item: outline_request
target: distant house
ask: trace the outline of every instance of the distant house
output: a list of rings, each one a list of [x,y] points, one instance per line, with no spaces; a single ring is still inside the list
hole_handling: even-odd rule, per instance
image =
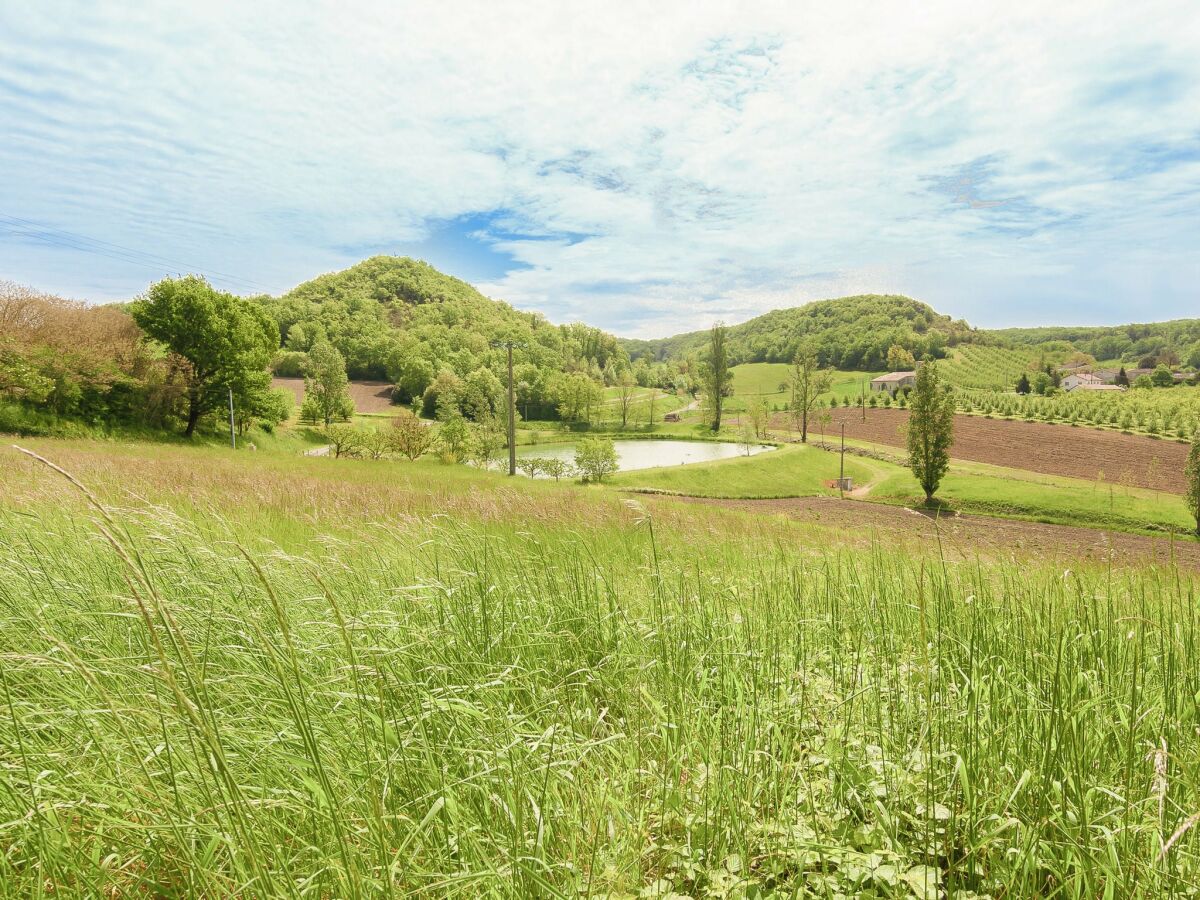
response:
[[[890,373],[873,379],[870,383],[871,392],[887,392],[894,395],[900,390],[906,388],[912,388],[915,384],[916,371],[904,371]]]
[[[1104,386],[1103,380],[1095,374],[1085,372],[1072,374],[1067,376],[1062,379],[1060,385],[1063,390],[1069,392],[1078,388],[1086,386],[1091,387],[1099,387]]]

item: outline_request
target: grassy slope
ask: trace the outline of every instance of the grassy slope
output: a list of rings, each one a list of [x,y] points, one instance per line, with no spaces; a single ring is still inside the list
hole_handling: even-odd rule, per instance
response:
[[[750,363],[732,367],[734,396],[730,404],[730,410],[734,412],[744,410],[751,399],[757,396],[765,396],[772,405],[787,404],[789,396],[787,390],[780,390],[780,385],[786,381],[791,371],[791,366],[783,363]],[[834,371],[831,390],[819,398],[826,401],[831,395],[839,400],[847,396],[858,399],[864,382],[868,382],[879,373],[851,371]]]
[[[665,490],[694,496],[732,498],[775,498],[837,493],[827,487],[827,482],[838,477],[838,458],[833,454],[800,445],[790,445],[750,457],[732,458],[711,463],[659,468],[620,473],[610,481],[614,486]],[[868,478],[869,470],[857,458],[847,457],[846,475],[860,481]]]
[[[632,895],[647,887],[696,897],[729,887],[902,897],[971,890],[983,895],[1157,896],[1200,877],[1197,832],[1184,835],[1159,862],[1163,841],[1193,809],[1200,786],[1195,584],[1184,578],[983,565],[929,565],[919,550],[816,551],[853,535],[656,503],[651,531],[606,491],[512,481],[460,468],[308,459],[163,446],[36,443],[98,492],[126,561],[97,536],[95,518],[64,479],[5,449],[0,461],[0,677],[5,701],[0,723],[0,881],[7,895],[264,894],[506,896]],[[1147,750],[1163,747],[1167,789],[1160,800]]]
[[[954,463],[941,486],[937,495],[957,510],[1030,519],[1038,521],[1143,532],[1168,531],[1191,532],[1195,525],[1181,496],[1041,474],[974,463]],[[916,504],[924,495],[910,472],[897,466],[890,466],[891,473],[871,490],[871,499]]]

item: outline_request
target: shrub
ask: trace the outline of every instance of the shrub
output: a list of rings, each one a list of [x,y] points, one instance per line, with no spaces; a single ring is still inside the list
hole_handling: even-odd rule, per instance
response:
[[[420,418],[404,409],[393,419],[388,438],[391,450],[414,461],[428,451],[434,442],[434,432],[432,428],[421,422]]]
[[[618,471],[618,462],[614,444],[611,439],[595,437],[582,439],[576,447],[575,464],[584,481],[601,483],[603,478]]]

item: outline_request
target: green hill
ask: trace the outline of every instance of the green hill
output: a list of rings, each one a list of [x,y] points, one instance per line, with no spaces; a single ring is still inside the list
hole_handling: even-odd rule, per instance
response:
[[[279,324],[282,352],[275,369],[280,374],[297,374],[305,352],[319,339],[328,339],[345,357],[350,378],[390,380],[397,385],[397,399],[404,402],[423,395],[433,386],[474,396],[494,408],[505,374],[505,350],[492,345],[500,338],[517,342],[514,357],[523,406],[547,415],[555,405],[552,381],[563,373],[581,373],[600,381],[628,363],[614,336],[582,324],[555,326],[539,314],[522,312],[503,302],[490,299],[464,281],[445,274],[426,263],[406,257],[375,256],[340,272],[321,275],[300,285],[279,298],[257,297]]]
[[[789,362],[802,342],[812,341],[819,353],[821,364],[840,369],[869,371],[885,368],[888,348],[897,343],[921,358],[945,356],[948,346],[984,339],[965,322],[938,313],[926,304],[900,295],[862,295],[813,302],[799,307],[772,311],[729,328],[728,341],[732,363]],[[658,340],[621,340],[621,345],[632,358],[656,361],[683,358],[703,351],[709,332],[698,331]]]
[[[1056,342],[1068,343],[1076,350],[1100,360],[1119,361],[1149,368],[1163,361],[1170,365],[1185,365],[1200,369],[1200,319],[1177,319],[1163,322],[1114,326],[1057,326],[1026,328],[1011,328],[994,330],[988,333],[1008,345],[1020,347],[1040,347]]]

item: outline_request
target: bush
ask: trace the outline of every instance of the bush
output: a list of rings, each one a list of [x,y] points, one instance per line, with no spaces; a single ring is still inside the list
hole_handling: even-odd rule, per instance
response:
[[[576,448],[575,457],[575,465],[581,476],[587,482],[602,482],[603,478],[618,471],[618,462],[614,444],[610,438],[596,438],[586,438],[580,441]]]
[[[434,440],[434,430],[423,422],[416,416],[406,410],[394,417],[388,437],[390,449],[414,462],[431,448]]]

